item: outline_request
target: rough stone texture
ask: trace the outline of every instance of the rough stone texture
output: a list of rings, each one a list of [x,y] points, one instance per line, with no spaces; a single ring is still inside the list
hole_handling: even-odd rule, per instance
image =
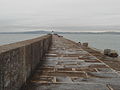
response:
[[[52,39],[52,35],[47,35],[45,36],[33,39],[20,42],[12,44],[6,45],[0,47],[0,90],[19,90],[24,83],[25,83],[27,79],[31,74],[34,70],[37,64],[39,64],[43,57],[49,48],[51,44]]]

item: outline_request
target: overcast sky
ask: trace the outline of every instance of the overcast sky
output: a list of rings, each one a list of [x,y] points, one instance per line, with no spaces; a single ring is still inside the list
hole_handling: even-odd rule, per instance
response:
[[[38,30],[42,27],[77,27],[77,31],[79,31],[78,27],[93,26],[91,27],[100,26],[117,26],[117,29],[119,25],[120,27],[120,0],[0,0],[0,31],[15,31],[34,30]]]

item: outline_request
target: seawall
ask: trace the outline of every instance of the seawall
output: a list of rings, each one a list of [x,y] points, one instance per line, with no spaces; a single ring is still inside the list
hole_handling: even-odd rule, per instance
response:
[[[34,73],[28,80],[25,86],[20,90],[120,90],[120,76],[118,71],[114,69],[112,68],[114,67],[109,66],[110,64],[114,65],[114,62],[111,63],[112,58],[111,60],[107,55],[106,57],[99,52],[95,51],[94,51],[88,47],[84,47],[88,45],[87,44],[81,45],[75,42],[64,38],[64,37],[57,35],[52,35],[52,44],[48,52],[45,56],[47,58],[43,59],[43,63],[42,68],[40,64],[35,70]]]
[[[37,38],[20,42],[15,43],[7,45],[1,46],[0,47],[0,90],[19,90],[24,83],[25,83],[27,79],[31,74],[34,70],[37,65],[38,64],[39,64],[43,57],[48,50],[51,44],[52,40],[52,35],[47,35],[45,36],[44,36]]]

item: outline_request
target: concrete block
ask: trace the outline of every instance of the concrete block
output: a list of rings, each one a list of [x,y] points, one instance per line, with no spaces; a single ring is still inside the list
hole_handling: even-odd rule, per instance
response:
[[[109,55],[111,51],[111,49],[104,49],[104,55]]]
[[[118,53],[114,50],[111,50],[110,54],[109,55],[109,56],[114,57],[118,57]]]
[[[112,57],[118,57],[118,55],[117,51],[109,49],[105,49],[104,51],[104,55],[106,55]]]
[[[84,47],[88,47],[88,43],[86,42],[82,44]]]

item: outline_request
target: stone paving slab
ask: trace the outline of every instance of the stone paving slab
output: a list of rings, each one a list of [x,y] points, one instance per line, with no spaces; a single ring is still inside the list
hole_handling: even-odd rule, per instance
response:
[[[25,89],[23,90],[120,90],[120,76],[118,73],[103,62],[83,49],[75,43],[71,41],[61,37],[56,36],[58,35],[53,35],[52,45],[50,51],[46,54],[46,58],[43,60],[41,61],[43,62],[42,66],[38,67],[35,72],[33,76],[28,80],[28,84],[27,84]]]

